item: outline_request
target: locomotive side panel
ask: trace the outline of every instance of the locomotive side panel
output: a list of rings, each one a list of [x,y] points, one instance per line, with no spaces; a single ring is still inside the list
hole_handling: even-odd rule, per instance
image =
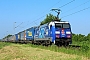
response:
[[[51,40],[52,40],[50,36],[50,32],[49,34],[50,31],[48,25],[49,24],[46,24],[42,25],[36,28],[35,31],[34,41],[37,42],[41,44],[46,44],[46,45],[50,44]]]

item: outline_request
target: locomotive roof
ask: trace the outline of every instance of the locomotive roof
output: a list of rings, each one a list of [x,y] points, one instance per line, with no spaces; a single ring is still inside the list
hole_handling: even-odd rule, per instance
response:
[[[70,23],[67,21],[63,21],[57,22],[59,21],[54,21],[54,23]]]
[[[53,21],[49,23],[49,26],[51,25],[54,26],[56,22],[57,23],[70,23],[67,21],[59,21],[61,22],[55,21]],[[49,27],[49,28],[50,28],[51,27]]]

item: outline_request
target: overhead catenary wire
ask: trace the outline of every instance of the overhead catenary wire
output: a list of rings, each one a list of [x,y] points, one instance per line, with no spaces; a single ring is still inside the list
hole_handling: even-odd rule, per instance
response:
[[[14,28],[17,28],[21,25],[23,24],[23,22],[21,23]]]
[[[74,14],[78,13],[85,10],[89,9],[90,7],[86,7],[88,8],[85,8],[81,10],[75,12],[65,16],[61,17],[61,19]]]
[[[70,9],[63,13],[61,14],[64,14],[77,8],[89,2],[90,2],[90,0],[87,1],[77,6],[75,6],[75,7]]]
[[[65,4],[58,8],[61,8],[75,1],[76,0],[73,0]]]
[[[46,16],[46,14],[41,17],[33,21],[26,25],[24,26],[26,26],[33,23]],[[36,25],[37,25],[37,24],[36,23]]]
[[[45,13],[45,12],[50,10],[51,8],[59,3],[60,3],[61,0],[57,2],[53,5],[44,11],[43,13]]]

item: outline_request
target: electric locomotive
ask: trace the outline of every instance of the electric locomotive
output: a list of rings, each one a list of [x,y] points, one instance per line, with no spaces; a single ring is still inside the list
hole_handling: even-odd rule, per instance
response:
[[[36,42],[42,44],[49,45],[53,43],[56,45],[68,45],[72,43],[72,36],[70,23],[65,21],[52,21],[52,22],[42,25],[35,29],[34,42]]]
[[[53,21],[55,22],[50,22],[49,27],[50,25],[50,30],[52,34],[52,39],[53,37],[52,41],[54,44],[59,45],[68,45],[72,43],[72,35],[70,23],[65,21],[59,21],[61,22]]]

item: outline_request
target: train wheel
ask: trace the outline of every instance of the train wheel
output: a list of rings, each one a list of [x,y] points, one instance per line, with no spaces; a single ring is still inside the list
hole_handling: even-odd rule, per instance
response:
[[[32,41],[32,44],[34,44],[34,41]]]
[[[69,42],[65,42],[64,45],[64,46],[68,46],[69,44]]]

